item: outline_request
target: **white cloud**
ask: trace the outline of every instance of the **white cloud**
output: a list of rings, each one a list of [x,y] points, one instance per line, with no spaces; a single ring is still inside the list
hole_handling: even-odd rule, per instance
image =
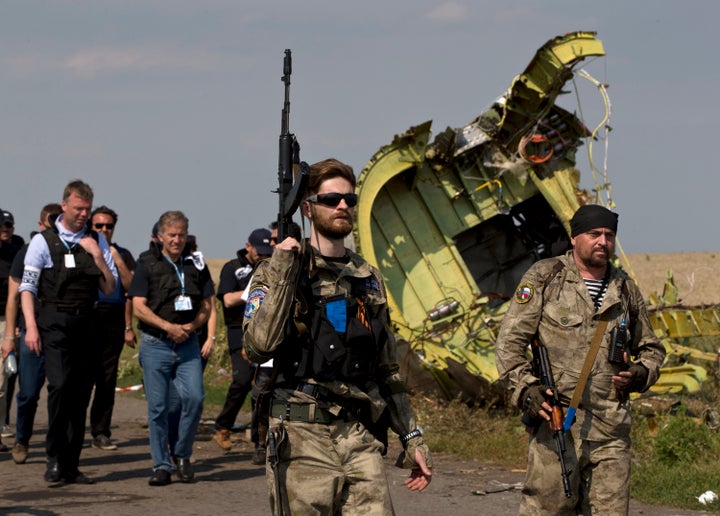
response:
[[[454,2],[449,2],[440,5],[434,9],[427,13],[426,17],[434,21],[455,22],[463,21],[467,15],[467,9],[465,5]]]
[[[161,69],[165,71],[175,69],[206,69],[216,67],[220,61],[220,57],[214,54],[203,52],[182,52],[148,48],[95,48],[76,52],[68,56],[54,56],[34,54],[16,55],[2,60],[3,65],[13,77],[26,77],[61,70],[65,70],[84,78],[94,77],[99,73],[110,71]]]
[[[217,63],[217,57],[206,53],[177,53],[160,50],[139,48],[135,49],[111,49],[93,49],[75,53],[63,61],[61,67],[84,77],[91,77],[103,71],[163,69],[198,69],[211,67]]]

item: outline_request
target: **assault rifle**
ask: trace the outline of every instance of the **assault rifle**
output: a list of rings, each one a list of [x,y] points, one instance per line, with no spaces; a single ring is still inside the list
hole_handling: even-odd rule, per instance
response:
[[[277,447],[278,443],[276,437],[275,431],[278,430],[278,436],[282,436],[284,430],[282,426],[277,428],[269,428],[268,433],[268,461],[272,470],[274,478],[276,513],[279,516],[284,516],[290,512],[286,505],[286,494],[282,488],[278,463],[278,452]]]
[[[556,450],[560,464],[562,481],[565,495],[569,499],[572,495],[569,478],[571,472],[567,469],[564,458],[564,454],[566,450],[563,427],[563,413],[557,389],[555,385],[549,360],[546,347],[536,338],[534,338],[531,345],[533,357],[533,366],[536,373],[540,380],[541,385],[546,386],[552,391],[552,396],[548,402],[551,407],[551,418],[548,423],[556,444]],[[522,420],[526,427],[536,429],[543,420],[539,418],[531,418],[526,414],[524,414]]]
[[[288,236],[293,214],[297,209],[302,199],[308,181],[310,170],[308,164],[299,160],[299,144],[294,134],[290,134],[289,125],[290,101],[290,78],[292,71],[291,49],[286,49],[284,60],[282,80],[285,86],[285,93],[281,124],[281,133],[279,139],[278,193],[279,197],[278,228],[278,243]],[[294,171],[296,164],[298,168],[298,177],[294,180]]]

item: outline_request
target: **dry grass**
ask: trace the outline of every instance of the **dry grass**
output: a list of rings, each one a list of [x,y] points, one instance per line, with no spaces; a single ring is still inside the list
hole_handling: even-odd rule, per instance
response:
[[[220,273],[223,265],[235,257],[230,257],[226,259],[206,259],[206,262],[211,273],[211,275],[217,287],[218,283],[219,285]]]
[[[682,303],[688,305],[715,304],[720,302],[720,277],[715,273],[720,265],[720,252],[694,252],[690,253],[644,254],[629,254],[630,270],[638,283],[645,298],[649,297],[652,292],[662,293],[667,271],[671,269]]]

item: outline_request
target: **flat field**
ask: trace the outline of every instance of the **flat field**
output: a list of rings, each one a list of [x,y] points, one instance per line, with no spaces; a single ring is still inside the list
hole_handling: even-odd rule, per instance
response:
[[[663,287],[668,270],[672,270],[673,277],[682,303],[688,305],[716,304],[720,302],[720,252],[711,252],[670,253],[666,254],[633,254],[627,255],[630,263],[630,268],[646,299],[653,292],[662,293]]]

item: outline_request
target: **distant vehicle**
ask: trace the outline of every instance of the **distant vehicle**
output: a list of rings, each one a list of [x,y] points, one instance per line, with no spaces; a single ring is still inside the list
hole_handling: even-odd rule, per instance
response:
[[[575,167],[578,148],[586,142],[590,148],[609,128],[610,103],[604,85],[576,66],[588,57],[605,55],[603,45],[594,32],[575,32],[553,38],[540,48],[524,72],[515,78],[507,92],[475,119],[460,129],[447,128],[431,142],[431,121],[414,126],[380,149],[360,172],[357,191],[361,199],[356,210],[355,247],[380,270],[386,281],[395,329],[435,380],[433,387],[450,399],[460,396],[470,403],[494,403],[500,394],[494,357],[494,344],[499,323],[522,276],[536,260],[563,254],[569,247],[569,221],[576,209],[586,203],[608,204],[602,197],[611,184],[589,158],[593,173],[603,176],[593,194],[579,187],[580,173]],[[720,335],[720,318],[716,307],[685,308],[674,305],[671,282],[662,299],[656,297],[651,321],[671,354],[715,361],[716,355],[681,346],[679,339],[700,335]],[[564,87],[577,73],[595,84],[605,104],[605,117],[593,131],[587,128],[579,117],[554,103]],[[678,367],[664,368],[654,392],[696,391],[706,375],[704,367],[682,363]]]

